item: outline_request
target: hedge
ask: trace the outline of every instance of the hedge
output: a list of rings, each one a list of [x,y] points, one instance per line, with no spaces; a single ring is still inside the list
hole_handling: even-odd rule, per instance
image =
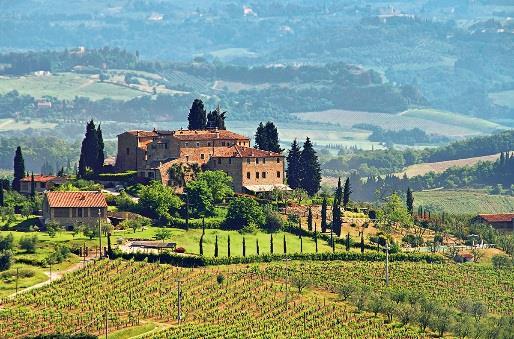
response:
[[[116,173],[103,173],[98,175],[97,179],[103,181],[127,181],[135,179],[137,175],[137,171],[126,171],[128,172]]]
[[[225,218],[215,217],[210,217],[205,219],[205,229],[221,229]],[[170,221],[171,226],[178,228],[186,229],[186,223],[185,219],[173,217]],[[203,227],[203,223],[202,219],[189,219],[188,224],[188,228],[195,229],[200,229]]]
[[[380,252],[375,252],[363,253],[357,252],[315,253],[306,254],[296,253],[284,255],[285,254],[265,254],[257,256],[255,255],[244,257],[237,256],[233,257],[213,258],[208,258],[200,256],[186,255],[181,255],[170,253],[159,254],[135,252],[137,253],[128,253],[116,251],[112,258],[120,258],[128,260],[156,262],[184,267],[195,267],[221,265],[257,263],[280,261],[286,258],[294,260],[321,261],[333,261],[337,260],[344,261],[358,261],[381,262],[385,261],[386,255]],[[444,257],[432,254],[410,253],[389,254],[390,261],[440,263],[444,262]]]

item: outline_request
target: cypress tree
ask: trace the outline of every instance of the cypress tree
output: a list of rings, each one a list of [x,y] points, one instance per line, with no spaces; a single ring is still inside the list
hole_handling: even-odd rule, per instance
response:
[[[321,232],[324,233],[326,232],[327,226],[327,200],[324,196],[321,208]]]
[[[262,150],[270,151],[279,153],[283,150],[280,148],[278,132],[277,128],[273,122],[268,121],[264,126],[262,122],[258,125],[255,136],[255,142],[258,148]]]
[[[227,254],[229,258],[231,255],[231,250],[230,235],[228,235],[227,244]]]
[[[188,123],[189,121],[188,128],[190,130],[202,130],[206,128],[207,121],[206,112],[203,102],[199,99],[195,99],[192,104],[188,117]]]
[[[318,237],[316,232],[314,235],[315,245],[315,250],[317,254],[318,252]]]
[[[287,157],[287,183],[290,188],[295,189],[300,187],[301,171],[301,151],[296,139],[295,139],[292,144]]]
[[[203,256],[204,252],[203,254],[203,239],[204,235],[202,234],[200,238],[199,247],[199,251],[201,256]]]
[[[333,232],[338,236],[342,235],[341,234],[341,228],[342,224],[341,213],[340,205],[338,204],[337,203],[337,199],[334,199],[333,211],[332,228]]]
[[[350,235],[348,231],[346,238],[346,251],[350,251]]]
[[[36,194],[35,179],[33,171],[31,174],[31,183],[30,194],[32,198],[34,198]]]
[[[341,183],[341,179],[339,176],[338,183],[335,193],[334,197],[337,202],[338,205],[340,205],[342,201],[343,193],[343,189]]]
[[[85,136],[82,142],[79,163],[78,172],[78,176],[82,178],[86,177],[88,171],[92,171],[95,172],[98,168],[98,163],[99,147],[97,131],[93,120],[90,120],[86,127],[86,131]]]
[[[3,207],[4,205],[4,190],[3,185],[0,185],[0,206]]]
[[[299,236],[300,240],[300,252],[303,253],[303,239],[301,235]]]
[[[97,164],[95,168],[95,173],[100,173],[102,172],[105,158],[104,149],[105,144],[104,146],[103,136],[100,124],[99,123],[96,133],[97,133],[98,147]]]
[[[218,243],[218,237],[216,234],[215,241],[214,258],[215,257],[217,258],[219,254]]]
[[[246,243],[245,238],[243,235],[242,245],[243,257],[246,257]]]
[[[262,122],[260,122],[257,128],[255,135],[255,144],[257,148],[263,150],[267,150],[268,147],[267,138],[266,138],[264,126]]]
[[[320,166],[317,155],[309,138],[307,137],[302,150],[300,158],[300,162],[301,166],[300,171],[300,187],[304,189],[311,196],[315,194],[319,191],[320,187],[321,179],[321,171]]]
[[[273,254],[274,252],[273,234],[270,234],[270,253]]]
[[[350,196],[352,192],[350,183],[350,179],[348,176],[345,182],[343,194],[343,201],[342,201],[344,209],[346,210],[349,202],[350,200]]]
[[[256,254],[259,255],[260,253],[259,242],[257,238],[256,240]]]
[[[284,254],[287,254],[287,247],[285,234],[284,233],[283,242],[283,246]]]
[[[21,184],[20,182],[25,176],[25,167],[24,160],[21,148],[22,147],[18,146],[15,153],[14,162],[14,177],[12,182],[12,186],[13,190],[19,192],[21,187],[20,188]]]
[[[410,214],[412,215],[413,213],[414,203],[414,199],[412,191],[409,186],[408,190],[407,188],[406,198],[406,202],[407,208]]]
[[[361,246],[361,253],[364,253],[365,245],[364,247],[364,242],[363,233],[361,236],[361,241],[360,246],[361,244],[360,248]]]
[[[308,225],[308,230],[311,231],[313,230],[313,218],[312,211],[311,207],[309,207],[308,212],[308,217],[307,221]]]

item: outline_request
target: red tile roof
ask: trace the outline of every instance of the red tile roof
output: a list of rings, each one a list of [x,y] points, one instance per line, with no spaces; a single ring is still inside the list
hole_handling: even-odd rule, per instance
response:
[[[34,175],[34,181],[37,182],[48,182],[58,178],[57,176],[41,175]],[[31,182],[32,180],[31,176],[27,176],[20,180],[26,182]]]
[[[82,207],[97,208],[107,207],[107,203],[105,197],[101,192],[95,191],[55,191],[51,192],[47,192],[46,195],[50,208]]]
[[[486,221],[491,223],[498,222],[511,222],[514,218],[514,213],[507,213],[503,214],[479,214],[479,218],[480,217]]]
[[[134,136],[145,137],[154,137],[158,136],[158,133],[155,131],[134,130],[133,130],[125,132]]]
[[[252,157],[256,158],[257,157],[267,158],[268,157],[282,157],[282,154],[268,151],[264,151],[259,149],[248,147],[240,146],[236,146],[226,147],[227,148],[219,147],[215,148],[212,157],[231,158],[237,158],[246,157],[244,158]]]
[[[249,138],[243,135],[239,134],[226,130],[214,130],[178,130],[173,133],[174,137],[180,140],[186,141],[207,140],[219,139],[226,140],[249,140]]]

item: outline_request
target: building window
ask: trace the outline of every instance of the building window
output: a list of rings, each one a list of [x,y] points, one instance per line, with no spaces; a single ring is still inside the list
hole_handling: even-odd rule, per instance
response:
[[[229,164],[232,164],[232,158],[229,158],[228,161]]]
[[[211,142],[209,142],[206,144],[210,147],[211,146]]]
[[[202,160],[206,157],[205,156],[204,154],[201,154],[201,158]]]
[[[250,179],[251,177],[251,176],[250,172],[247,172],[246,175],[247,179]]]
[[[250,164],[251,160],[250,158],[247,158],[247,164]]]
[[[256,172],[256,179],[259,179],[260,173],[258,172]]]
[[[277,171],[277,178],[280,178],[281,176],[281,172],[279,171]]]
[[[189,160],[189,156],[186,156],[186,162],[190,161]]]
[[[199,147],[200,145],[200,143],[198,142],[196,142],[196,147]]]
[[[129,155],[130,153],[130,148],[126,148],[126,154]]]
[[[256,158],[256,164],[259,164],[259,158]]]
[[[185,147],[188,147],[188,142],[185,142],[184,146],[185,144]]]
[[[82,208],[79,208],[77,209],[78,217],[83,217],[83,209]]]
[[[225,146],[225,142],[223,140],[222,142],[222,146]]]
[[[221,158],[218,158],[218,164],[221,164],[222,162]]]
[[[276,159],[277,163],[280,163],[280,158],[278,158]]]
[[[262,178],[265,179],[266,177],[266,172],[262,172]]]
[[[267,163],[266,162],[266,159],[264,157],[263,159],[263,164]]]
[[[166,149],[168,149],[168,145],[166,142],[164,145],[165,150]]]
[[[152,172],[148,172],[148,177],[150,178],[154,178],[154,173]]]

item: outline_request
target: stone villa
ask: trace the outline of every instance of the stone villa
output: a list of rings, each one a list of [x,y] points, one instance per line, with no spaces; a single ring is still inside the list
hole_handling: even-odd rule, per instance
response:
[[[233,178],[233,188],[237,193],[270,191],[274,189],[289,189],[284,183],[285,165],[285,159],[282,154],[259,150],[251,147],[249,138],[227,130],[207,129],[208,130],[144,131],[128,131],[118,135],[118,153],[116,161],[116,167],[118,171],[136,170],[139,178],[150,180],[158,180],[167,185],[174,185],[170,178],[170,170],[174,164],[182,166],[197,166],[207,169],[224,171]]]
[[[107,202],[101,191],[51,191],[44,194],[43,205],[43,220],[45,224],[51,221],[55,222],[64,226],[72,226],[78,223],[89,224],[93,224],[98,223],[99,219],[107,221]]]

